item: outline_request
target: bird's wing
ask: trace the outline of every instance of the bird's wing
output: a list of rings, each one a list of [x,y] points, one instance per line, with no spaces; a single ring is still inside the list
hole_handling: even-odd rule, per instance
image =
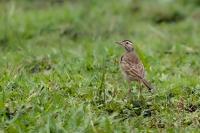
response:
[[[134,77],[136,76],[140,78],[141,79],[145,78],[144,77],[144,76],[143,72],[144,74],[142,66],[139,64],[130,64],[126,62],[125,61],[122,65],[124,71],[128,74]]]
[[[129,58],[123,58],[123,60],[121,60],[122,67],[124,71],[128,74],[132,76],[136,76],[141,79],[143,79],[145,75],[145,72],[143,64],[137,59],[128,57]]]

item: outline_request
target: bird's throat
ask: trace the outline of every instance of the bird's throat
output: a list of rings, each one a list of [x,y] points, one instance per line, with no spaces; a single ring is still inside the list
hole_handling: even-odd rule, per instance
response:
[[[125,47],[125,50],[128,52],[133,52],[135,50],[133,48],[129,48]]]

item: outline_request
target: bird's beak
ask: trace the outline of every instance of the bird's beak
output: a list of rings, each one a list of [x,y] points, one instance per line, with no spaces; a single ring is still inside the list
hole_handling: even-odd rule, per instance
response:
[[[114,42],[117,44],[121,45],[121,42]]]

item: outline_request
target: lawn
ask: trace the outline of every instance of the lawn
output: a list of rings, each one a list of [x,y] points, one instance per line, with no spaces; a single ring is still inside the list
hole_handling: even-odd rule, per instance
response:
[[[147,0],[113,0],[107,1],[99,0],[50,0],[46,1],[32,0],[25,0],[11,1],[0,0],[0,132],[67,132],[71,133],[76,132],[94,133],[129,132],[148,132],[152,131],[159,132],[165,131],[170,132],[199,132],[200,124],[200,5],[199,0],[157,0],[153,1]],[[156,88],[153,94],[144,89],[141,100],[138,97],[138,85],[133,82],[132,87],[133,93],[131,98],[127,96],[128,88],[127,84],[122,75],[119,66],[119,62],[120,56],[124,53],[124,49],[114,43],[120,40],[128,39],[134,42],[135,50],[144,64],[147,74],[147,79]]]

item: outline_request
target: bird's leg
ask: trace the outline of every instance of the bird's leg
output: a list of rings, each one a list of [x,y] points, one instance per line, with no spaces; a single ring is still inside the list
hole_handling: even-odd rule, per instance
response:
[[[139,93],[139,98],[141,98],[142,94],[142,86],[140,84]]]
[[[130,101],[132,98],[132,94],[131,81],[128,80],[128,91],[127,96]]]
[[[142,93],[143,87],[142,89],[142,84],[143,83],[139,82],[139,91],[138,98],[140,99],[142,97]]]
[[[128,80],[128,89],[129,87],[128,94],[130,95],[132,92],[131,83],[132,82]]]

